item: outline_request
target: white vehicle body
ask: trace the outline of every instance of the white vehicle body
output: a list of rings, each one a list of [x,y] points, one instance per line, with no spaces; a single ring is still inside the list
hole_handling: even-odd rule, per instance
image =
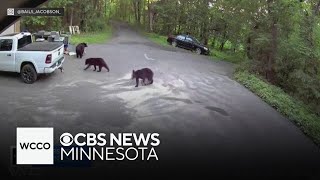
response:
[[[29,64],[33,66],[37,74],[51,73],[62,66],[64,61],[64,47],[63,43],[43,42],[36,42],[32,43],[32,38],[30,33],[20,33],[16,34],[0,36],[0,71],[15,72],[20,73],[24,65]]]

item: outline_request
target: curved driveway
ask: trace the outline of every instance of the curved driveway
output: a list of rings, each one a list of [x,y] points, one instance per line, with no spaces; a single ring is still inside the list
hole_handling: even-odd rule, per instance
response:
[[[105,70],[99,74],[91,70],[83,71],[84,65],[84,59],[80,60],[68,56],[64,65],[65,73],[56,72],[50,76],[42,77],[34,85],[27,85],[20,82],[18,76],[1,72],[0,81],[0,126],[2,134],[1,139],[1,162],[9,163],[9,146],[15,145],[15,127],[20,126],[50,126],[55,128],[55,134],[67,132],[160,132],[161,144],[158,151],[159,162],[154,163],[155,171],[179,173],[181,177],[192,172],[212,173],[212,177],[219,172],[227,175],[247,174],[260,176],[277,175],[291,176],[296,175],[314,175],[319,170],[320,162],[319,150],[292,122],[285,118],[252,93],[230,78],[233,68],[229,64],[219,61],[212,61],[207,57],[194,54],[184,50],[167,47],[161,47],[151,42],[123,24],[116,24],[115,29],[115,36],[109,43],[98,45],[89,44],[85,57],[104,57],[111,70],[108,74]],[[135,81],[130,80],[131,70],[148,67],[155,71],[154,85],[135,88]],[[57,173],[57,169],[46,170],[39,170],[39,173]],[[109,163],[102,163],[102,167],[107,167]],[[89,171],[81,170],[87,176]]]

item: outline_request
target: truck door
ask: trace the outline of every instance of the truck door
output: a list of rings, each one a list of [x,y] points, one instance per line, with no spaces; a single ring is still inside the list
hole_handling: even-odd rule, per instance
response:
[[[0,70],[3,71],[15,71],[15,67],[14,54],[12,50],[13,50],[13,40],[11,39],[0,39]]]

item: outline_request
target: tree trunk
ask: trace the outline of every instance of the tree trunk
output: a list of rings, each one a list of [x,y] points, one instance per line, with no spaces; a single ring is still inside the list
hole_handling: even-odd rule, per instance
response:
[[[149,31],[152,32],[153,32],[153,13],[152,6],[150,2],[150,0],[148,0],[148,9],[149,23]]]
[[[267,66],[266,79],[273,84],[275,84],[276,80],[274,66],[275,66],[275,62],[277,51],[277,37],[278,31],[275,22],[272,25],[272,38],[271,51],[268,57],[268,62]]]
[[[143,10],[142,14],[143,20],[144,30],[146,27],[146,11],[145,4],[145,0],[143,0],[142,7],[143,7],[142,12]]]
[[[209,37],[207,23],[206,21],[203,25],[202,36],[203,34],[204,45],[208,45]]]
[[[214,35],[213,40],[211,45],[214,49],[216,45],[216,35]]]
[[[316,6],[314,11],[314,15],[313,16],[315,17],[319,15],[320,7],[320,0],[319,0]]]
[[[81,10],[80,15],[81,13],[80,18],[80,25],[83,30],[83,31],[87,31],[86,26],[86,17],[85,8],[83,4],[81,4]]]
[[[135,1],[133,1],[134,12],[135,16],[135,20],[137,23],[138,19],[138,14],[137,9],[137,5]]]
[[[151,11],[150,16],[150,32],[151,32],[155,31],[153,29],[153,20],[154,16],[153,18],[154,15]]]
[[[107,0],[104,0],[104,17],[107,17]]]
[[[70,26],[73,26],[73,7],[71,7],[71,11],[70,20]]]
[[[138,22],[139,26],[141,23],[141,4],[140,0],[138,0],[137,5],[137,14],[138,20],[137,18]]]
[[[267,66],[266,77],[268,81],[274,84],[276,82],[275,69],[274,69],[276,57],[277,55],[278,35],[277,21],[276,18],[271,9],[272,9],[271,4],[274,3],[274,0],[268,0],[268,8],[269,14],[270,14],[272,19],[271,30],[271,38],[272,36],[271,43],[271,50],[268,56],[268,61]]]
[[[219,47],[220,51],[223,51],[224,47],[226,41],[224,40],[220,45],[220,49]]]
[[[227,37],[227,26],[225,23],[224,29],[223,40],[221,41],[223,41],[220,46],[220,51],[223,51],[224,47],[225,44],[227,40],[226,41]]]
[[[251,38],[249,34],[249,37],[247,38],[246,51],[247,57],[250,59],[252,59],[251,46],[252,46],[251,42]]]

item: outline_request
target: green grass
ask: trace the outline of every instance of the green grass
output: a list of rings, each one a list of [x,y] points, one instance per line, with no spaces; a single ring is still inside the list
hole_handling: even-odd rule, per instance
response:
[[[74,35],[71,36],[71,44],[75,45],[84,42],[90,44],[101,44],[106,42],[111,39],[112,35],[112,31],[111,28],[106,28],[105,30],[98,32],[83,33]]]
[[[281,88],[271,85],[261,79],[257,76],[250,73],[246,71],[236,71],[234,75],[235,79],[242,84],[247,88],[256,94],[266,102],[273,107],[279,112],[297,124],[305,134],[309,136],[317,145],[320,145],[320,117],[313,112],[304,104],[300,101],[295,99],[289,95],[284,92]]]
[[[231,63],[238,64],[243,61],[243,59],[241,55],[237,54],[229,54],[225,52],[223,52],[216,50],[212,49],[214,50],[211,50],[211,54],[210,56],[215,59],[220,60],[226,61]]]
[[[169,46],[169,44],[167,42],[167,36],[164,36],[153,33],[145,33],[147,37],[147,38],[156,43],[163,46]]]

